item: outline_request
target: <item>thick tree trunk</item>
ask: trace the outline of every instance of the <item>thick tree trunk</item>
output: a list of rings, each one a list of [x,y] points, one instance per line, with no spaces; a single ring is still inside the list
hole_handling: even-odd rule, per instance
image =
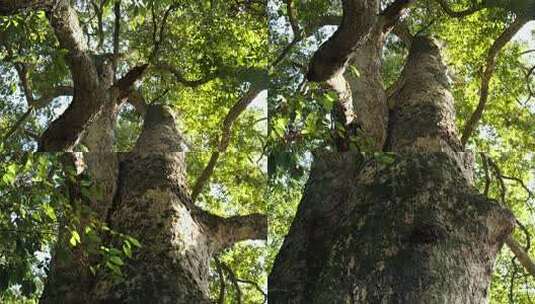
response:
[[[207,296],[208,265],[214,250],[208,232],[191,212],[197,210],[190,200],[185,180],[184,153],[180,152],[180,138],[174,126],[173,116],[163,107],[150,107],[147,116],[147,120],[134,152],[126,154],[121,162],[117,195],[109,214],[109,223],[112,229],[122,233],[130,234],[144,244],[136,259],[125,266],[126,281],[117,284],[105,278],[99,278],[94,290],[95,298],[104,303],[144,303],[157,300],[158,303],[209,303]]]
[[[472,168],[471,153],[462,152],[454,123],[453,101],[448,89],[445,67],[441,60],[439,49],[434,40],[424,37],[414,39],[393,109],[390,114],[387,149],[397,154],[318,153],[294,221],[277,258],[269,278],[269,303],[449,303],[486,303],[489,284],[496,255],[514,226],[514,219],[511,213],[478,193],[472,185]]]
[[[133,237],[140,241],[142,246],[132,259],[126,260],[122,269],[126,278],[120,282],[103,273],[92,276],[88,271],[89,264],[99,262],[98,257],[90,256],[83,249],[84,243],[73,249],[58,245],[41,303],[210,303],[208,291],[209,265],[211,259],[215,254],[239,241],[249,239],[265,239],[267,231],[266,217],[262,215],[237,216],[229,218],[222,218],[204,211],[192,203],[185,176],[185,153],[181,152],[181,138],[175,124],[175,119],[169,108],[159,105],[150,105],[145,116],[144,126],[133,152],[118,155],[111,153],[86,153],[84,157],[87,167],[86,171],[92,178],[102,181],[103,191],[99,197],[86,202],[99,219],[113,230]],[[68,243],[68,235],[66,229],[60,235],[63,245]],[[107,242],[116,246],[121,246],[121,240],[110,237]],[[61,254],[65,249],[70,255]]]
[[[513,226],[514,220],[511,214],[475,191],[467,182],[454,160],[444,153],[397,154],[391,165],[376,159],[348,153],[337,155],[324,155],[316,161],[294,222],[278,257],[269,281],[270,303],[477,303],[485,303],[495,257]]]

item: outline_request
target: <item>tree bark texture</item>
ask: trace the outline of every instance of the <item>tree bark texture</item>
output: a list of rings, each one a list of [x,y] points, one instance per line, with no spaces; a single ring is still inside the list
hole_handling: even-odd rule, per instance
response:
[[[349,63],[355,67],[359,74],[358,76],[352,75],[350,70],[346,73],[351,92],[352,100],[356,118],[356,122],[362,130],[364,135],[370,143],[370,150],[382,150],[385,143],[387,126],[388,115],[387,100],[383,84],[381,73],[381,55],[386,35],[383,31],[383,27],[378,23],[371,31],[368,39],[356,50]]]
[[[445,153],[403,153],[394,155],[393,164],[385,164],[379,159],[349,153],[320,155],[316,160],[295,219],[278,256],[269,279],[269,291],[270,303],[481,303],[486,303],[487,292],[496,255],[514,225],[514,219],[510,213],[495,203],[488,200],[467,183],[455,161]]]
[[[513,214],[479,193],[472,185],[473,154],[462,150],[454,123],[455,113],[444,66],[436,41],[427,37],[416,37],[412,43],[409,57],[400,80],[402,84],[394,96],[394,105],[390,112],[385,150],[390,152],[373,154],[320,152],[316,153],[309,179],[294,221],[278,255],[269,278],[269,303],[417,303],[436,304],[486,303],[492,271],[496,256],[515,224]]]

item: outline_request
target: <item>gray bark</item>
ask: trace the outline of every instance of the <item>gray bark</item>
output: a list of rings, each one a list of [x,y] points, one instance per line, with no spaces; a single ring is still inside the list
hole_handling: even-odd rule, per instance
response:
[[[439,48],[433,39],[418,36],[414,41],[402,76],[400,89],[395,96],[388,127],[387,150],[396,154],[317,153],[303,197],[289,232],[277,257],[269,279],[269,303],[460,303],[486,303],[493,265],[497,254],[514,227],[514,218],[510,212],[478,193],[472,185],[472,154],[462,151],[454,123],[455,113]]]
[[[75,11],[69,0],[26,0],[22,1],[0,0],[0,15],[10,15],[29,10],[44,10],[62,48],[67,50],[66,55],[73,81],[73,100],[65,112],[51,124],[40,139],[38,151],[72,151],[81,140],[91,152],[84,155],[86,169],[73,180],[67,179],[72,208],[80,218],[75,224],[83,242],[74,248],[69,247],[70,230],[66,227],[69,219],[62,219],[59,233],[44,291],[39,303],[210,303],[208,293],[209,261],[215,254],[237,242],[250,239],[265,239],[267,234],[266,215],[256,214],[224,218],[205,212],[193,203],[185,179],[185,167],[181,136],[175,125],[175,117],[168,107],[159,105],[141,106],[144,117],[144,126],[133,152],[119,156],[112,153],[113,133],[119,108],[128,97],[139,101],[139,96],[131,96],[133,83],[142,77],[148,65],[136,66],[118,80],[114,81],[114,72],[108,67],[117,65],[116,58],[106,65],[89,51]],[[83,229],[94,219],[120,232],[141,240],[142,246],[137,255],[124,266],[126,280],[117,282],[100,272],[96,277],[90,274],[89,266],[99,262],[99,257],[88,251]],[[101,187],[100,195],[88,198],[83,196],[80,189],[80,181],[85,174]],[[70,154],[64,154],[65,166],[75,165]],[[252,99],[240,102],[236,116],[249,104]],[[104,241],[117,245],[121,242],[110,234]],[[221,142],[229,141],[224,137]]]
[[[324,43],[314,55],[309,66],[307,77],[310,81],[322,82],[343,74],[349,59],[357,48],[365,42],[374,24],[378,18],[377,14],[379,2],[375,0],[343,0],[342,3],[344,14],[340,26],[330,39]]]
[[[84,226],[92,220],[106,223],[106,218],[117,190],[117,180],[119,172],[119,161],[117,155],[112,152],[116,119],[120,105],[115,102],[115,98],[106,93],[101,95],[106,98],[102,110],[96,114],[95,121],[89,124],[82,139],[83,144],[92,152],[79,155],[79,173],[88,175],[97,185],[98,195],[92,198],[84,198],[80,203],[75,201],[81,197],[74,192],[70,202],[79,209],[81,217],[78,231],[82,239],[82,244],[75,248],[68,247],[71,233],[67,227],[63,226],[58,230],[59,239],[54,251],[49,273],[40,303],[86,303],[92,301],[90,291],[93,281],[88,265],[98,263],[98,258],[83,251],[88,249],[83,231]],[[99,74],[99,80],[102,85],[110,87],[112,84],[109,71],[105,73],[105,69],[101,67]],[[80,185],[70,184],[71,192],[76,190]],[[86,205],[91,211],[91,215],[81,207]],[[72,162],[64,164],[67,166],[72,165]]]
[[[389,115],[388,136],[384,151],[403,152],[443,152],[455,159],[465,178],[472,183],[472,158],[470,153],[461,154],[455,153],[463,151],[455,124],[455,113],[453,96],[450,91],[450,84],[446,73],[447,69],[442,60],[439,47],[434,39],[427,37],[415,37],[412,41],[408,59],[398,84],[398,90],[392,94],[393,108]]]
[[[270,303],[485,303],[495,257],[514,225],[514,219],[509,212],[476,192],[464,179],[455,161],[444,153],[397,154],[393,164],[384,164],[375,159],[348,153],[324,155],[316,161],[296,217],[277,259],[269,280]]]

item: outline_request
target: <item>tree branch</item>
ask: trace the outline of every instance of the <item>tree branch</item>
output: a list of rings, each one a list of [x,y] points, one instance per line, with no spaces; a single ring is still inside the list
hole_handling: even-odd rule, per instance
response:
[[[153,37],[154,48],[149,58],[151,60],[155,58],[160,49],[162,41],[163,41],[165,33],[165,27],[167,23],[168,18],[172,12],[180,7],[180,2],[176,2],[176,3],[170,5],[165,12],[162,19],[159,30],[158,38],[156,38],[157,34],[156,32],[157,30],[156,23],[154,19],[153,20],[154,24],[154,28]],[[153,16],[153,18],[155,18],[154,11],[154,5],[152,8]]]
[[[392,34],[393,32],[405,45],[409,50],[411,46],[414,39],[414,36],[411,34],[409,29],[406,23],[402,22],[397,24],[396,24],[392,30]]]
[[[71,96],[75,93],[73,87],[67,86],[59,86],[53,88],[49,91],[44,94],[39,98],[34,100],[31,106],[36,109],[40,109],[46,106],[52,102],[55,99],[62,96]]]
[[[505,242],[522,265],[528,273],[535,277],[535,263],[516,241],[512,236],[508,236]]]
[[[267,236],[267,216],[263,214],[249,214],[251,215],[239,216],[235,216],[223,219],[219,224],[217,236],[221,247],[221,249],[227,248],[240,241],[249,240],[266,240]]]
[[[338,74],[343,74],[348,61],[355,50],[361,46],[366,40],[373,26],[376,22],[377,14],[377,1],[373,0],[343,0],[342,2],[344,11],[342,21],[336,32],[315,52],[309,66],[309,70],[307,74],[307,79],[311,81],[320,82],[326,81],[334,77]]]
[[[11,15],[26,11],[39,9],[48,10],[52,10],[56,1],[52,0],[0,0],[0,15]]]
[[[487,7],[483,4],[475,5],[463,11],[454,11],[448,4],[446,0],[436,0],[436,1],[441,7],[446,14],[452,17],[458,18],[462,18],[475,13]]]
[[[118,60],[120,49],[119,39],[120,37],[121,27],[120,29],[121,23],[121,0],[117,0],[114,5],[114,11],[115,19],[114,23],[113,46],[113,50],[114,58],[112,59],[113,77],[113,81],[116,82],[117,80],[116,76],[117,72]]]
[[[10,137],[25,123],[35,109],[39,109],[45,107],[54,99],[61,96],[72,95],[73,91],[72,87],[65,86],[61,86],[54,88],[42,96],[41,98],[35,99],[33,93],[28,77],[28,65],[24,63],[15,63],[15,67],[21,82],[21,84],[27,103],[28,109],[4,135],[1,141],[5,144]]]
[[[258,283],[248,280],[247,280],[236,278],[236,281],[239,283],[247,284],[252,286],[260,293],[264,296],[264,302],[262,303],[266,303],[267,301],[268,296],[264,290],[260,287]]]
[[[527,243],[525,251],[511,235],[508,236],[505,242],[526,270],[530,274],[535,277],[535,264],[529,256],[527,252],[530,247],[530,235],[526,228],[520,221],[516,219],[517,224],[526,235],[526,241]],[[501,172],[501,170],[497,164],[489,157],[483,153],[481,153],[483,160],[483,164],[486,171],[489,166],[492,168],[497,179],[501,189],[500,194],[501,203],[505,205],[506,201],[506,187],[503,179],[509,179],[521,184],[521,185],[528,194],[527,202],[528,202],[532,194],[528,187],[527,188],[521,179],[512,177],[504,176]],[[490,183],[488,176],[488,172],[485,172],[486,178],[485,192],[488,192],[488,186]]]
[[[141,114],[142,117],[144,117],[146,113],[147,109],[147,104],[141,92],[136,90],[137,91],[131,91],[127,98],[128,98],[128,102],[135,108],[137,112]]]
[[[487,102],[489,93],[489,85],[495,69],[496,67],[497,59],[499,54],[503,48],[514,36],[528,21],[527,19],[517,18],[495,41],[489,50],[486,61],[486,65],[482,77],[481,81],[479,102],[475,110],[464,126],[461,139],[462,146],[465,147],[476,126],[481,118]]]
[[[195,201],[210,178],[213,172],[218,159],[221,153],[225,152],[230,142],[232,125],[241,114],[247,107],[265,87],[262,83],[261,85],[252,85],[245,95],[230,109],[223,121],[222,126],[222,133],[217,148],[213,153],[208,164],[197,179],[193,187],[191,196],[193,201]]]
[[[157,69],[168,72],[174,75],[176,81],[187,87],[196,87],[204,84],[214,79],[218,76],[218,73],[213,73],[203,78],[195,80],[190,80],[186,79],[180,71],[171,65],[169,64],[164,63],[160,63],[153,66]]]
[[[415,0],[397,0],[394,2],[381,12],[381,16],[384,23],[383,32],[387,32],[391,30],[398,22],[403,13],[410,5],[414,3]]]
[[[302,34],[301,30],[297,21],[297,13],[293,4],[293,0],[286,0],[286,4],[289,22],[293,33],[293,38],[291,42],[287,45],[277,57],[274,61],[271,66],[276,67],[287,55],[291,50],[302,38]]]
[[[137,66],[133,68],[125,74],[122,78],[115,82],[112,88],[115,88],[119,90],[119,100],[126,98],[129,94],[132,87],[136,81],[140,80],[143,76],[149,65],[144,63],[143,65]]]
[[[231,268],[227,265],[225,263],[221,263],[222,268],[227,272],[228,276],[232,283],[236,292],[236,296],[235,296],[237,304],[241,304],[242,302],[242,293],[240,288],[238,284],[238,280],[235,275]]]
[[[7,141],[26,121],[31,114],[33,109],[30,107],[5,134],[2,139],[2,143],[5,145]]]
[[[19,77],[24,94],[28,105],[34,104],[33,103],[33,94],[28,78],[29,74],[28,69],[28,65],[25,63],[15,63],[15,68]]]
[[[223,271],[221,262],[220,261],[216,256],[214,259],[216,267],[216,270],[218,274],[220,280],[220,284],[219,295],[217,303],[220,304],[225,304],[226,286],[225,279]]]
[[[39,151],[62,151],[71,150],[78,141],[80,136],[84,132],[87,125],[99,112],[103,102],[105,93],[99,86],[99,80],[96,68],[85,40],[78,19],[76,11],[71,6],[69,0],[56,0],[56,5],[53,10],[47,11],[47,16],[59,42],[60,47],[67,50],[67,59],[71,72],[74,88],[74,97],[68,108],[59,118],[52,122],[49,128],[45,131],[39,144]]]
[[[307,35],[310,35],[315,32],[319,29],[324,26],[339,26],[342,20],[342,16],[336,15],[323,15],[314,20],[311,21],[306,24],[304,30]]]

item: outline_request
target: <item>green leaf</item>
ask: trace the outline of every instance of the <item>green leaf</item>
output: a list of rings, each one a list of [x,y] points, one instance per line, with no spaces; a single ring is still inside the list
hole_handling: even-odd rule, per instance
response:
[[[14,184],[17,174],[18,168],[17,164],[10,164],[6,169],[6,171],[2,177],[2,180],[5,184],[12,185]]]
[[[80,236],[77,231],[73,230],[71,232],[71,237],[69,241],[70,245],[74,247],[81,242]]]
[[[122,259],[118,256],[111,256],[110,259],[111,262],[115,264],[120,266],[124,265],[124,263]]]
[[[53,208],[48,204],[44,204],[43,206],[43,210],[44,212],[50,219],[55,221],[57,219],[56,214]]]
[[[357,78],[360,77],[360,74],[357,68],[353,65],[349,65],[350,71],[353,76]]]
[[[124,253],[126,257],[131,258],[132,258],[132,252],[131,248],[130,243],[125,242],[122,247]]]
[[[115,275],[122,276],[122,272],[120,268],[116,265],[108,261],[107,263],[106,261],[106,265]]]
[[[140,242],[136,239],[132,237],[127,237],[128,242],[132,244],[134,246],[140,248],[141,246]]]

